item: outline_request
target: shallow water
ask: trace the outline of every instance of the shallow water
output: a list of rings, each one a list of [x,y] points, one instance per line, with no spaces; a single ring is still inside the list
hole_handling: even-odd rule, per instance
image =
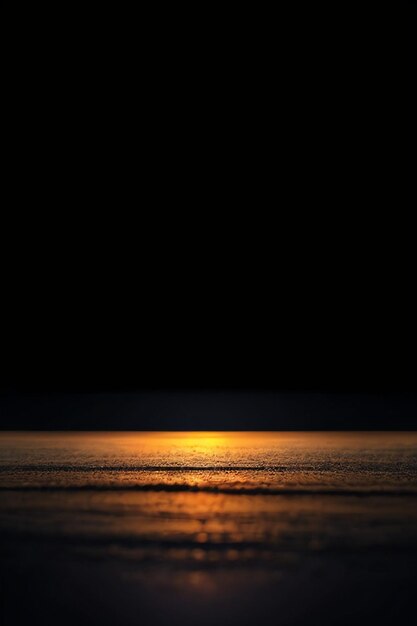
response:
[[[254,620],[253,603],[243,611],[242,594],[281,613],[281,623],[302,623],[304,613],[285,604],[301,585],[315,589],[314,597],[303,591],[305,610],[310,610],[333,587],[332,603],[347,589],[358,598],[368,583],[368,605],[364,598],[358,605],[359,616],[377,601],[380,589],[401,589],[384,608],[381,619],[404,606],[417,552],[417,433],[258,433],[4,433],[0,435],[0,523],[2,555],[15,586],[35,576],[48,581],[35,594],[56,609],[56,601],[71,616],[68,586],[54,592],[55,601],[50,598],[51,579],[77,581],[81,595],[92,580],[107,590],[106,607],[100,619],[106,621],[124,597],[123,622],[135,623],[135,611],[143,607],[144,597],[164,597],[166,609],[191,620],[205,607],[201,623],[222,623],[218,613],[220,605],[229,614],[228,624]],[[165,623],[168,616],[161,607],[147,606],[146,622]],[[22,609],[6,605],[6,613],[11,624]],[[70,617],[81,622],[86,618],[83,612]],[[274,588],[286,591],[275,596]],[[344,623],[341,617],[330,622]]]

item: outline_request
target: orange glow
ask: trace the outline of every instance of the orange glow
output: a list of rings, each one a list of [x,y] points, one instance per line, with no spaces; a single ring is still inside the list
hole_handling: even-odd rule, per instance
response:
[[[69,433],[3,433],[0,437],[0,459],[2,486],[0,493],[0,529],[8,532],[51,533],[57,538],[85,541],[93,532],[108,554],[120,558],[181,563],[190,568],[256,562],[282,558],[282,552],[289,549],[315,551],[333,548],[349,533],[350,546],[382,545],[385,540],[405,545],[416,540],[417,517],[415,472],[417,433],[245,432],[75,432]],[[205,578],[196,576],[191,581],[196,588],[206,588]],[[376,494],[384,495],[375,507]],[[368,520],[365,529],[361,525],[361,519]],[[370,498],[357,497],[370,492]]]

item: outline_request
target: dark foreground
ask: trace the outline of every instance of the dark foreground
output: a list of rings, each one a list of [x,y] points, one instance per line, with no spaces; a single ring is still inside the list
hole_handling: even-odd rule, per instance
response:
[[[417,436],[412,433],[287,433],[125,434],[26,435],[3,434],[0,439],[1,624],[105,624],[186,624],[376,624],[401,623],[414,615],[415,575],[417,564]]]
[[[306,624],[310,623],[333,624],[384,624],[401,623],[412,616],[415,610],[415,576],[417,561],[416,554],[389,552],[376,554],[354,553],[288,555],[288,562],[281,567],[242,566],[238,564],[215,568],[200,567],[175,569],[158,565],[142,564],[77,557],[72,550],[52,550],[41,543],[24,546],[9,545],[8,555],[2,562],[3,623],[8,624],[208,624]]]

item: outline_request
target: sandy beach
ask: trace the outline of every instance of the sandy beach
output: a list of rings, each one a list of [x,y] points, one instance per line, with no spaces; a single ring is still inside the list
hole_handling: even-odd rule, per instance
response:
[[[315,619],[327,624],[346,624],[355,622],[388,623],[406,617],[413,608],[413,573],[417,564],[417,434],[413,433],[211,433],[2,433],[0,437],[0,507],[2,612],[3,624],[189,624],[303,624]]]

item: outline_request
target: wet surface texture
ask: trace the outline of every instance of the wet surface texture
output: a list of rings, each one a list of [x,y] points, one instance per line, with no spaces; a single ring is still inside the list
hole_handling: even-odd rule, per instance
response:
[[[417,435],[413,433],[5,433],[0,436],[0,515],[3,603],[2,609],[6,624],[72,622],[114,623],[115,615],[122,624],[208,623],[227,624],[275,623],[302,624],[308,615],[329,624],[348,623],[353,619],[381,622],[407,615],[411,608],[412,573],[417,561]]]

